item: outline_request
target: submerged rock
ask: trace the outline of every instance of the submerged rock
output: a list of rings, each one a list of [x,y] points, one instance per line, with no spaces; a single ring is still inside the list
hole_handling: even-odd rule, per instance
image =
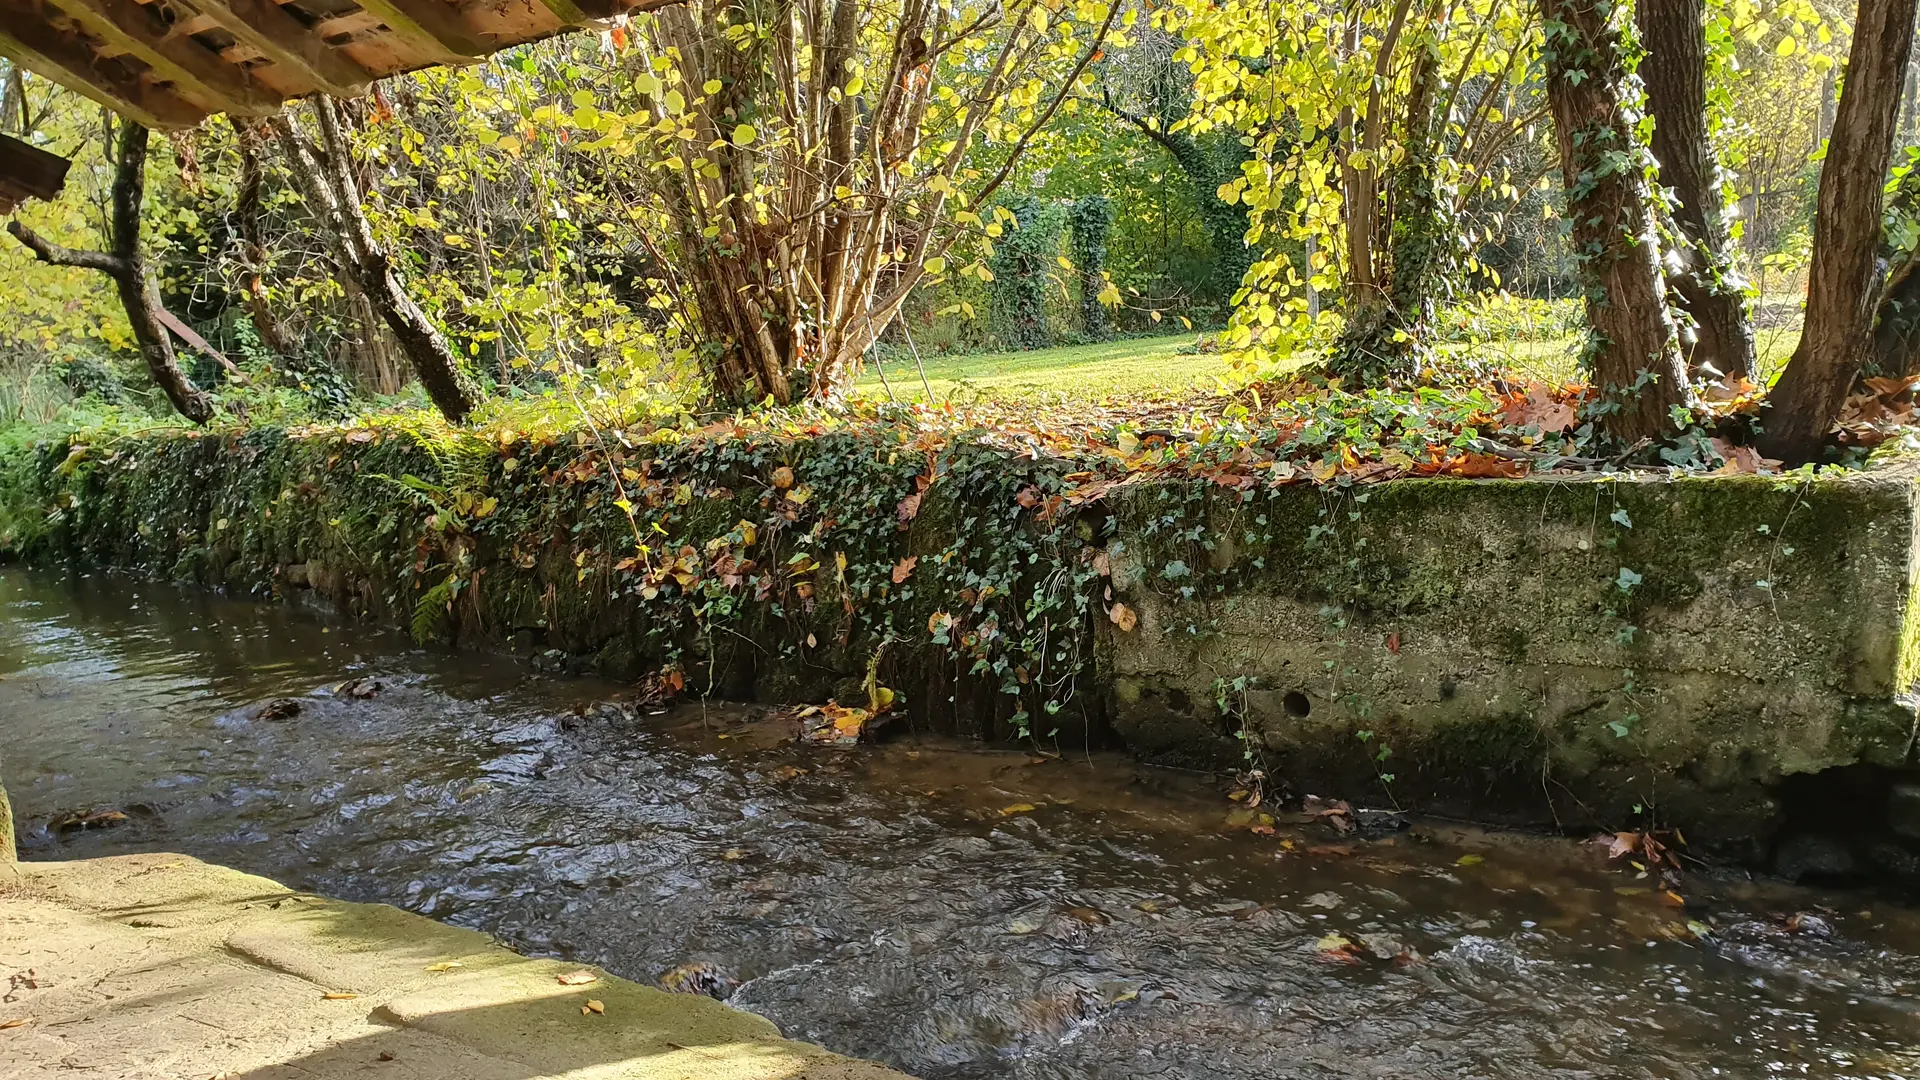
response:
[[[738,980],[713,964],[705,962],[693,962],[674,967],[661,975],[659,981],[661,987],[670,992],[703,995],[719,1000],[725,1000],[731,997],[741,984]]]

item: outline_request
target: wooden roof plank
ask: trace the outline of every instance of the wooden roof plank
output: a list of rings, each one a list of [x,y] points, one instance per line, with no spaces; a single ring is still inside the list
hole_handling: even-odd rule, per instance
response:
[[[490,54],[500,46],[482,43],[454,8],[441,0],[355,0],[362,8],[378,16],[392,34],[431,62],[467,63]]]
[[[5,54],[28,69],[95,100],[150,128],[190,128],[206,117],[207,111],[171,90],[140,79],[115,62],[97,57],[82,38],[55,29],[44,8],[18,0],[0,0],[0,54]]]
[[[176,33],[145,6],[132,0],[51,0],[89,34],[137,56],[163,78],[224,111],[239,115],[267,115],[280,109],[281,96],[248,75],[244,69],[230,63],[191,37]]]
[[[219,20],[234,36],[262,53],[276,65],[288,68],[318,90],[340,97],[358,96],[374,76],[326,43],[321,35],[308,28],[272,0],[194,0],[197,9]]]
[[[15,206],[31,197],[46,201],[56,198],[62,187],[71,162],[25,142],[0,133],[0,215],[10,213]]]

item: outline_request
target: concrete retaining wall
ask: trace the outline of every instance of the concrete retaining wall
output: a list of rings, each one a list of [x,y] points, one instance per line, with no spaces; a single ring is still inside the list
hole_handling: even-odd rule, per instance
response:
[[[395,433],[153,438],[111,447],[48,446],[0,510],[0,547],[35,561],[123,567],[267,596],[319,596],[350,612],[474,646],[519,648],[555,665],[682,683],[685,690],[774,701],[864,700],[873,684],[895,689],[916,721],[984,738],[1117,738],[1146,760],[1211,768],[1262,769],[1276,788],[1485,820],[1576,829],[1662,824],[1747,858],[1764,859],[1794,822],[1795,778],[1853,776],[1875,822],[1914,758],[1916,484],[1906,465],[1825,478],[1421,480],[1244,490],[1195,479],[1125,484],[1086,506],[1051,498],[1073,488],[1065,466],[962,442],[924,447],[870,433],[630,447],[609,463],[581,443],[485,447],[466,463]]]

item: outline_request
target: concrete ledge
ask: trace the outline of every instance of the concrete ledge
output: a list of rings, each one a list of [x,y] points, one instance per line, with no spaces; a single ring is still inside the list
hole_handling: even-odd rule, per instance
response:
[[[9,1078],[68,1076],[219,1077],[236,1080],[354,1076],[393,1080],[531,1080],[542,1077],[701,1080],[900,1080],[902,1073],[781,1038],[773,1023],[705,997],[667,993],[604,974],[587,986],[562,985],[556,977],[581,966],[520,957],[482,935],[380,905],[353,904],[297,893],[275,882],[178,855],[162,854],[0,867],[0,968],[27,979],[0,1008],[0,1022],[29,1021],[0,1031],[0,1055]],[[589,998],[604,1005],[604,1013],[582,1013]]]
[[[1178,764],[1245,767],[1249,745],[1270,774],[1301,790],[1514,824],[1607,827],[1641,819],[1681,826],[1708,842],[1765,840],[1782,822],[1778,786],[1789,777],[1854,766],[1899,770],[1911,763],[1914,739],[1915,484],[1902,471],[1870,471],[1843,478],[1400,480],[1343,491],[1294,487],[1255,492],[1140,486],[1114,502],[1113,589],[1138,616],[1137,630],[1102,629],[1115,727],[1138,754]]]

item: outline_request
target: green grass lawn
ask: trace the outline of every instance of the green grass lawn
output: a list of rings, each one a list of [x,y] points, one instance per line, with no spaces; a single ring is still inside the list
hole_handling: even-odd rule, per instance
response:
[[[1082,400],[1096,400],[1111,396],[1146,397],[1182,392],[1197,384],[1214,385],[1213,377],[1227,374],[1226,360],[1218,354],[1180,354],[1182,348],[1192,349],[1198,335],[1187,333],[1177,336],[1129,339],[1096,344],[982,354],[924,358],[925,373],[935,401],[969,401],[979,397],[1038,399],[1056,395]],[[923,400],[927,397],[911,357],[886,362],[883,371],[895,397],[905,400]],[[887,394],[879,373],[870,365],[858,385],[867,394],[881,398]]]
[[[1176,336],[1129,339],[1090,345],[925,358],[925,373],[935,401],[969,402],[983,398],[1044,401],[1052,397],[1091,402],[1111,397],[1140,399],[1180,395],[1196,387],[1213,388],[1230,370],[1221,354],[1192,352],[1198,335],[1186,333]],[[1579,337],[1440,346],[1445,352],[1472,352],[1485,363],[1520,380],[1573,381],[1578,374]],[[1769,379],[1784,365],[1799,340],[1797,328],[1758,330],[1756,343],[1762,376]],[[919,372],[909,356],[884,364],[885,381],[899,400],[926,400]],[[880,374],[870,366],[857,385],[868,396],[883,398],[888,394]]]

